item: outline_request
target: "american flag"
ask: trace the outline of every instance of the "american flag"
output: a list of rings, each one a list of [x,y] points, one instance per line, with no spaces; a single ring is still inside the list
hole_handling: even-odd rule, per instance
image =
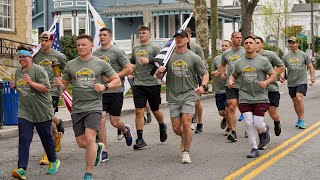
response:
[[[55,26],[54,30],[52,32],[54,35],[54,39],[53,43],[52,48],[60,52],[62,52],[60,39],[59,30],[59,23],[56,23]]]
[[[171,56],[171,55],[175,48],[176,44],[174,38],[172,37],[173,38],[169,39],[165,46],[159,53],[155,58],[155,63],[154,61],[155,66],[152,70],[150,74],[151,75],[153,76],[154,75],[156,71],[159,66],[166,66],[166,65],[168,61]],[[184,29],[183,30],[186,28],[190,21],[193,16],[193,13],[191,13],[188,18],[187,18],[183,24],[180,29]]]

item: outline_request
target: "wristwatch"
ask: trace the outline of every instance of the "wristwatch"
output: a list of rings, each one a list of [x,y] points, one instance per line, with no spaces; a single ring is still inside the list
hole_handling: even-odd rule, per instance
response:
[[[104,84],[104,85],[106,89],[105,89],[106,91],[109,87],[108,83]]]
[[[206,93],[209,89],[208,85],[203,85],[205,84],[201,85],[205,91]]]

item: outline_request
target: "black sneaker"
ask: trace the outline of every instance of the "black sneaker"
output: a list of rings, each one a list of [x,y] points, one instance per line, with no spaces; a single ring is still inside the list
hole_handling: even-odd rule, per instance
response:
[[[267,128],[266,132],[260,134],[262,134],[261,142],[261,146],[264,147],[270,142],[269,127],[270,126],[266,125],[266,130]]]
[[[151,123],[152,120],[151,113],[147,113],[147,118],[146,122],[149,123]]]
[[[236,142],[237,140],[237,138],[236,131],[232,131],[227,137],[228,140],[232,142]]]
[[[278,136],[281,134],[281,125],[280,121],[278,122],[275,121],[274,124],[275,126],[274,127],[275,135]]]
[[[160,142],[165,142],[167,139],[167,134],[166,129],[167,131],[167,126],[168,125],[164,124],[165,128],[164,129],[160,129]]]
[[[59,124],[57,126],[57,130],[58,132],[62,132],[64,135],[64,127],[62,119],[59,119]]]
[[[203,125],[204,124],[201,124],[197,123],[197,127],[196,128],[195,133],[202,133],[204,128]]]
[[[245,130],[245,138],[248,138],[247,132]]]
[[[266,146],[263,146],[262,140],[263,136],[263,135],[261,132],[260,134],[258,133],[259,140],[258,149],[261,150],[267,149],[266,148]]]
[[[136,143],[137,144],[133,145],[133,147],[135,150],[140,149],[146,146],[147,146],[147,145],[143,139],[136,139]]]
[[[221,129],[225,129],[227,126],[227,122],[226,118],[223,118],[221,121],[220,125]]]
[[[231,132],[231,130],[228,126],[225,131],[225,132],[224,136],[228,136]]]
[[[260,155],[259,151],[257,150],[259,149],[252,148],[251,152],[248,154],[247,153],[247,158],[253,158],[261,156]]]

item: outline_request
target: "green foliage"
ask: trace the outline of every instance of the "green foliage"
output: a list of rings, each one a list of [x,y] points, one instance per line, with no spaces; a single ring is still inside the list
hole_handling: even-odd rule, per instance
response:
[[[264,49],[276,52],[280,58],[283,56],[283,51],[278,47],[274,45],[271,45],[267,43],[264,43]]]
[[[74,35],[72,36],[65,36],[61,37],[61,42],[62,52],[66,55],[68,60],[71,60],[77,57],[78,57],[78,56],[76,48],[76,36]]]
[[[302,26],[294,25],[292,26],[288,26],[283,29],[283,31],[286,35],[288,37],[292,36],[296,36],[300,33],[302,32],[303,28]]]
[[[305,0],[306,3],[311,3],[311,1],[313,1],[313,3],[320,3],[320,0],[309,0]]]

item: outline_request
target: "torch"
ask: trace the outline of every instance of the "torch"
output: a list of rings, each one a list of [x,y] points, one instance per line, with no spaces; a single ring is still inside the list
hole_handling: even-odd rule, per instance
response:
[[[52,66],[54,75],[55,77],[60,78],[60,71],[59,66],[60,64],[57,59],[54,59],[52,62]],[[58,91],[62,92],[61,91],[61,86],[57,86]]]

